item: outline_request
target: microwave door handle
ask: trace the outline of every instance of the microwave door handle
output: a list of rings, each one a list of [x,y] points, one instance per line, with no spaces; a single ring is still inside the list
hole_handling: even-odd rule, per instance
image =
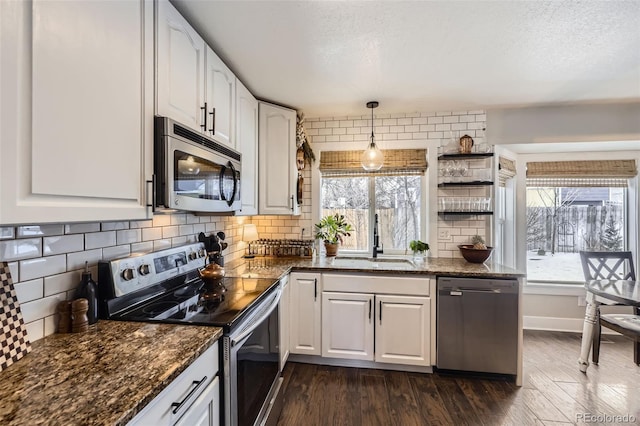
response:
[[[228,205],[231,206],[235,200],[237,188],[238,181],[236,175],[236,170],[231,162],[229,162],[228,165],[232,172],[233,180],[233,189],[232,194],[230,200],[228,200]]]

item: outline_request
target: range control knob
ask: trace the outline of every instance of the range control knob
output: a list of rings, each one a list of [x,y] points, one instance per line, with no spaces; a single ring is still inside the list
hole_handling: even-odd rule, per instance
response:
[[[134,270],[131,268],[127,268],[123,270],[122,275],[123,279],[126,281],[132,280],[134,277]]]
[[[148,264],[143,264],[138,269],[140,274],[144,276],[149,274],[150,273],[150,269]]]
[[[189,260],[196,260],[198,258],[198,254],[195,252],[191,252],[188,256]]]
[[[198,257],[200,257],[201,258],[206,256],[206,252],[205,249],[199,249],[198,252]]]

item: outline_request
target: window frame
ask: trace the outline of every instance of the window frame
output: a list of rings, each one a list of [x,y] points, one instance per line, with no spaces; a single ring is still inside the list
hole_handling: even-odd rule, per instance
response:
[[[377,175],[373,174],[369,176],[365,176],[367,180],[367,188],[369,192],[369,201],[370,205],[368,211],[368,246],[366,250],[339,249],[341,253],[358,256],[363,255],[371,255],[373,246],[373,234],[376,209],[376,198],[375,194],[376,176]],[[427,178],[426,173],[416,175],[412,175],[420,178],[420,220],[419,235],[418,239],[422,241],[426,241],[426,224],[428,216],[426,210],[426,200],[429,196],[428,189],[426,182]],[[394,256],[411,254],[408,247],[404,249],[385,249],[383,254]],[[322,190],[320,190],[318,200],[319,207],[318,210],[322,212]],[[323,177],[320,173],[319,186],[321,189]]]

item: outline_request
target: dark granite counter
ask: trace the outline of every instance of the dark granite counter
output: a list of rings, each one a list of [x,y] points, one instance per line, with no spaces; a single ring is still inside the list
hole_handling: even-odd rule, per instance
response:
[[[410,257],[388,257],[376,259],[338,256],[334,258],[319,257],[315,259],[303,258],[286,258],[258,257],[251,259],[239,259],[225,265],[226,275],[236,277],[269,278],[278,278],[292,271],[323,272],[343,272],[377,274],[450,276],[486,278],[490,277],[505,278],[513,278],[524,277],[524,273],[499,264],[490,263],[480,264],[470,263],[462,259],[440,258],[427,258],[424,263],[414,263]]]
[[[12,425],[124,425],[130,420],[222,335],[222,329],[216,327],[111,321],[101,320],[86,333],[70,334],[55,334],[32,343],[32,352],[0,374],[0,425]]]

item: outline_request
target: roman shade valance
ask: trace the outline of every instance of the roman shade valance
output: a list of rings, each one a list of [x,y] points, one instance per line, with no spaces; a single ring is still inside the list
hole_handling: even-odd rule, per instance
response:
[[[362,176],[369,175],[412,175],[423,174],[427,168],[426,149],[399,149],[397,150],[384,150],[384,162],[383,166],[380,170],[373,172],[366,171],[362,168],[361,161],[362,151],[321,151],[319,169],[323,176],[327,176],[358,175]]]
[[[547,162],[531,162],[527,164],[527,186],[550,187],[598,187],[609,186],[626,187],[629,180],[637,175],[637,168],[635,160],[593,160],[589,161],[569,161]]]
[[[515,161],[501,156],[500,155],[499,160],[498,180],[498,184],[503,187],[506,186],[506,181],[516,176],[516,170]]]

